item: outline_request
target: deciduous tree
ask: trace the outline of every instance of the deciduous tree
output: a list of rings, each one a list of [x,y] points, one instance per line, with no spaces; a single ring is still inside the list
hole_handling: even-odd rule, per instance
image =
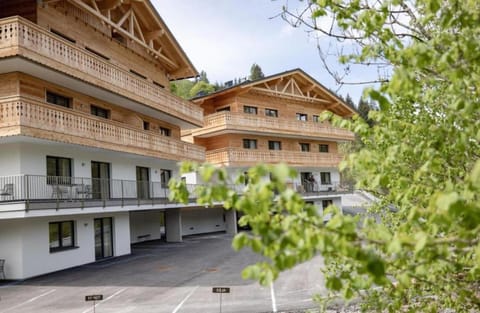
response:
[[[237,249],[247,246],[267,257],[266,261],[244,270],[244,277],[259,279],[261,283],[269,283],[282,271],[319,253],[323,254],[326,285],[331,292],[328,296],[362,297],[364,308],[394,312],[438,312],[448,308],[458,312],[480,311],[480,214],[480,2],[467,0],[428,0],[418,1],[396,0],[321,0],[305,2],[306,8],[292,13],[285,8],[284,17],[298,26],[302,24],[312,31],[358,44],[351,54],[341,56],[342,63],[384,63],[391,67],[391,76],[379,78],[382,85],[365,93],[381,107],[369,115],[375,124],[370,128],[363,119],[344,120],[326,111],[321,116],[337,126],[345,127],[357,133],[364,145],[361,150],[348,156],[340,168],[349,168],[355,173],[359,188],[369,191],[378,198],[369,215],[362,218],[336,214],[325,224],[315,209],[285,185],[285,180],[297,174],[284,165],[270,166],[260,165],[248,170],[249,183],[242,195],[228,188],[229,181],[225,170],[206,165],[185,164],[183,170],[199,170],[202,177],[208,184],[199,188],[199,203],[210,205],[222,201],[226,208],[239,210],[245,214],[239,223],[251,225],[252,232],[237,235],[233,244]],[[181,181],[172,181],[173,196],[185,200],[186,190]],[[241,174],[237,182],[246,179]]]

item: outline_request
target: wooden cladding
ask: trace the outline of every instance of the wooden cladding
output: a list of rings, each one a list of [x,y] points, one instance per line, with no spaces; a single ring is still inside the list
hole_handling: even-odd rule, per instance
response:
[[[209,163],[227,166],[251,166],[260,163],[271,163],[269,164],[284,162],[290,165],[297,166],[333,167],[337,167],[342,158],[341,154],[328,153],[330,154],[316,154],[291,151],[275,150],[270,150],[266,151],[262,150],[256,150],[237,148],[223,148],[206,152],[206,159]]]
[[[285,135],[302,138],[304,137],[334,140],[345,140],[347,141],[354,140],[354,134],[347,130],[334,127],[326,123],[321,123],[309,121],[299,121],[294,118],[283,118],[267,117],[260,115],[247,114],[222,111],[209,115],[205,117],[204,126],[202,129],[194,130],[193,135],[197,137],[209,137],[217,135],[221,131],[241,131],[245,133],[251,132],[256,133],[261,132],[267,134],[275,134],[280,136]]]
[[[203,148],[149,131],[140,130],[120,123],[64,108],[41,103],[36,101],[18,98],[0,102],[0,136],[23,135],[44,139],[95,147],[173,160],[185,159],[190,160],[203,161],[205,157]]]
[[[172,94],[168,91],[121,68],[112,63],[69,42],[56,35],[49,32],[21,18],[15,17],[0,21],[0,58],[19,55],[72,76],[116,93],[182,120],[195,125],[202,125],[203,118],[202,109],[195,105]]]

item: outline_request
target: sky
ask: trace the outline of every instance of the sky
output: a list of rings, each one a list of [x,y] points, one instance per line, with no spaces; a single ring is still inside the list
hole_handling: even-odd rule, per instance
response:
[[[211,83],[217,82],[222,83],[240,77],[245,77],[249,75],[251,64],[258,63],[266,76],[297,68],[302,69],[325,86],[336,91],[339,87],[323,67],[317,48],[317,40],[304,29],[293,27],[279,17],[274,17],[282,12],[282,6],[286,4],[288,0],[151,0],[153,4],[197,70],[206,72]],[[356,86],[349,86],[345,85],[337,92],[345,97],[348,92],[356,105],[361,96],[364,85]],[[356,81],[366,80],[365,75],[375,75],[364,71],[353,71],[348,80]],[[320,39],[321,47],[328,47],[331,39],[325,37]],[[289,6],[299,5],[297,0],[289,0]],[[336,62],[333,57],[330,62]]]

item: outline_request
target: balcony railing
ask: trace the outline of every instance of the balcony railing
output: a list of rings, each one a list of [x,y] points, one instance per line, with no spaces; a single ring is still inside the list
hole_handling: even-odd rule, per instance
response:
[[[115,206],[119,207],[130,206],[161,205],[176,204],[168,199],[169,193],[168,186],[160,182],[108,179],[30,175],[0,176],[0,212],[4,211],[4,204],[24,202],[26,210],[47,209],[79,208]],[[335,194],[351,192],[351,186],[341,185],[337,182],[326,185],[289,183],[290,187],[302,195],[307,196]],[[191,203],[195,203],[195,197],[193,192],[198,185],[192,184],[186,184],[189,191]],[[241,195],[244,185],[229,186]]]
[[[151,204],[166,204],[171,203],[168,199],[169,191],[168,186],[159,182],[125,180],[72,177],[46,176],[36,175],[20,175],[12,176],[0,177],[0,203],[5,202],[27,202],[27,209],[44,208],[77,208],[105,206],[146,205]],[[193,191],[196,185],[187,185],[189,191]],[[51,205],[46,207],[42,203]]]
[[[223,148],[206,152],[206,160],[211,163],[228,166],[234,165],[249,166],[261,163],[265,163],[270,164],[284,162],[290,165],[315,166],[318,167],[336,167],[342,159],[342,155],[333,153],[296,152],[296,151],[261,150],[236,148]]]
[[[205,159],[204,148],[149,131],[139,130],[122,123],[100,118],[95,116],[57,106],[20,98],[7,99],[0,102],[0,136],[13,134],[11,130],[2,134],[2,127],[21,126],[42,130],[68,136],[57,136],[54,140],[94,146],[101,148],[109,148],[115,150],[132,152],[138,154],[165,158],[175,160],[183,159],[201,161]],[[42,137],[42,133],[34,132],[33,136]]]
[[[208,134],[222,130],[240,130],[258,132],[269,132],[277,134],[287,134],[290,136],[297,134],[302,137],[308,136],[332,139],[347,140],[354,140],[354,134],[347,130],[340,128],[334,127],[326,123],[299,121],[294,119],[266,117],[248,114],[230,112],[222,111],[206,116],[204,120],[204,128],[193,130],[193,136],[208,136]]]
[[[117,66],[53,34],[33,23],[20,17],[13,17],[0,20],[0,58],[19,55],[90,83],[112,91],[149,106],[153,108],[197,125],[202,125],[203,115],[201,108],[168,92],[168,91]]]

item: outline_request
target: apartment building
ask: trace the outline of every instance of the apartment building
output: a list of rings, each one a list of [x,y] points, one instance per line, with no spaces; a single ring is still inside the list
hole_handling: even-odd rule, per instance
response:
[[[203,108],[205,116],[204,127],[182,131],[183,139],[205,147],[207,162],[226,167],[232,178],[246,171],[250,166],[260,163],[275,163],[284,162],[296,169],[299,175],[290,182],[292,188],[302,194],[305,200],[316,205],[320,211],[332,203],[341,208],[341,194],[351,192],[350,186],[342,185],[337,167],[342,158],[338,148],[340,142],[350,141],[354,140],[354,134],[349,131],[331,126],[326,122],[321,122],[319,116],[324,110],[328,110],[340,116],[347,118],[353,115],[355,111],[309,75],[300,69],[294,69],[258,80],[245,82],[192,100]],[[193,175],[187,178],[190,183],[196,183],[197,177]]]
[[[205,161],[205,148],[181,140],[180,130],[204,126],[202,108],[170,93],[169,81],[192,77],[199,74],[149,1],[71,0],[3,0],[0,4],[0,259],[4,259],[7,279],[22,279],[115,256],[130,254],[130,243],[161,238],[164,226],[167,241],[179,241],[190,231],[200,232],[233,229],[221,208],[211,209],[181,206],[168,200],[167,180],[178,174],[177,162],[183,160]],[[208,220],[192,226],[201,210]]]

